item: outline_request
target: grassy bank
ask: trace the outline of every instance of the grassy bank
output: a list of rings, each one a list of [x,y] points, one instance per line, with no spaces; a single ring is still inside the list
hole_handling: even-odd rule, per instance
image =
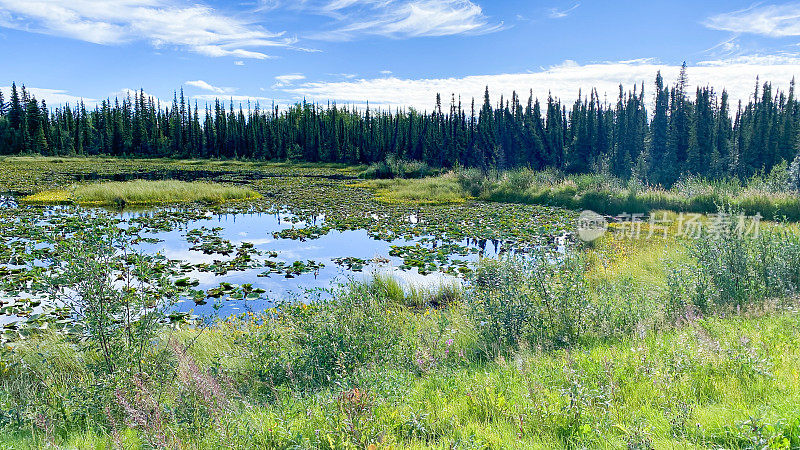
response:
[[[432,178],[370,181],[363,184],[375,189],[379,200],[391,203],[458,203],[470,198],[505,203],[538,204],[578,210],[589,209],[605,215],[616,215],[624,213],[648,213],[655,210],[666,210],[690,213],[715,213],[720,206],[729,206],[748,215],[760,214],[766,219],[800,221],[800,195],[788,189],[786,184],[767,177],[754,177],[746,183],[735,181],[711,181],[694,178],[684,179],[668,190],[634,181],[628,183],[607,175],[567,175],[553,171],[536,172],[527,169],[486,174],[474,169],[462,169]]]
[[[186,182],[174,180],[160,180],[156,181],[140,180],[123,182],[108,182],[79,185],[70,190],[64,190],[44,191],[24,197],[21,202],[31,204],[53,204],[74,203],[82,205],[118,206],[133,205],[153,205],[173,203],[182,203],[199,202],[211,204],[218,204],[238,200],[250,200],[260,198],[260,194],[248,188],[205,182]]]
[[[341,286],[330,298],[310,305],[286,304],[261,314],[243,314],[204,328],[153,328],[135,359],[121,353],[108,371],[100,343],[93,339],[74,340],[45,333],[32,336],[0,354],[0,440],[15,448],[39,448],[51,444],[68,447],[267,448],[792,448],[800,445],[800,386],[796,367],[800,361],[800,322],[794,297],[800,288],[800,234],[794,229],[774,225],[755,238],[724,234],[683,241],[670,236],[645,243],[604,237],[593,246],[561,258],[484,260],[464,288],[406,291],[386,277]],[[123,333],[111,341],[123,348],[130,337]]]

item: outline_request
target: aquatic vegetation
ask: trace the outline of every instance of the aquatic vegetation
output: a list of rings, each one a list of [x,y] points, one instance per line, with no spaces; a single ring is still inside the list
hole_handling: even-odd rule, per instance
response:
[[[29,195],[21,199],[22,202],[28,204],[52,205],[69,204],[73,204],[73,199],[70,192],[65,190],[58,190],[54,191],[44,191]]]
[[[450,274],[465,274],[471,271],[467,261],[451,258],[455,255],[465,256],[479,252],[479,250],[473,247],[466,247],[456,244],[445,244],[431,248],[426,247],[419,244],[411,246],[397,246],[393,245],[389,255],[403,258],[403,265],[399,266],[402,269],[416,268],[420,274],[424,275],[437,271]]]
[[[330,227],[308,226],[307,227],[297,228],[290,228],[279,231],[273,232],[272,236],[277,239],[292,239],[301,241],[305,241],[308,239],[316,239],[326,234],[330,231]]]
[[[287,264],[281,261],[275,261],[267,260],[263,265],[269,269],[257,276],[262,277],[267,277],[273,274],[277,274],[284,275],[285,278],[293,278],[296,276],[306,273],[316,273],[325,265],[312,260],[304,261],[295,261],[290,264]]]
[[[368,261],[364,259],[353,257],[342,257],[340,258],[332,258],[334,263],[354,272],[361,272],[368,263]]]

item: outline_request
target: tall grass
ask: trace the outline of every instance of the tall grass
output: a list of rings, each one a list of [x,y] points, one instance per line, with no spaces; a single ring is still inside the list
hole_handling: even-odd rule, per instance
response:
[[[752,177],[745,185],[736,180],[713,181],[694,177],[685,177],[668,190],[658,186],[649,186],[635,179],[626,182],[609,175],[597,174],[568,175],[554,170],[536,171],[525,169],[486,173],[476,169],[458,169],[437,177],[412,180],[398,180],[374,181],[364,185],[377,189],[377,199],[386,202],[409,203],[458,203],[470,198],[497,202],[547,205],[575,209],[589,209],[605,215],[618,215],[624,213],[648,213],[657,209],[691,213],[715,213],[721,205],[730,206],[748,215],[759,214],[767,219],[800,221],[800,194],[787,187],[786,177],[773,175]]]
[[[391,204],[433,205],[464,202],[468,198],[464,193],[458,180],[454,174],[450,173],[437,177],[414,179],[400,179],[372,180],[359,185],[376,189],[376,199],[381,202]]]
[[[550,171],[543,174],[524,169],[501,174],[496,181],[488,184],[482,191],[479,198],[491,201],[552,205],[574,209],[589,209],[602,214],[617,215],[623,213],[647,213],[654,210],[666,210],[696,213],[714,213],[721,205],[729,205],[749,215],[761,214],[765,218],[778,220],[785,218],[800,222],[800,196],[786,188],[786,184],[779,184],[755,176],[745,186],[734,180],[713,181],[690,177],[681,180],[668,190],[655,186],[647,186],[635,180],[625,182],[607,175],[565,175]]]
[[[736,223],[725,221],[715,232],[706,232],[697,239],[690,242],[688,247],[692,260],[673,268],[669,278],[670,300],[678,310],[693,306],[705,313],[716,308],[726,309],[748,307],[760,307],[770,300],[791,298],[800,292],[800,234],[796,229],[782,224],[761,228],[756,234],[746,233],[736,229]]]
[[[23,202],[32,203],[46,203],[70,201],[84,205],[105,205],[114,206],[199,202],[213,204],[217,204],[235,200],[247,200],[261,198],[258,193],[248,188],[205,182],[186,182],[174,180],[136,180],[124,182],[105,182],[77,186],[71,191],[46,191],[23,198]]]

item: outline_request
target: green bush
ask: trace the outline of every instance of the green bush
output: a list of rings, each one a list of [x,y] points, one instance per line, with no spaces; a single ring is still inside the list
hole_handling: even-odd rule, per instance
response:
[[[282,387],[309,389],[322,387],[348,376],[367,366],[379,363],[397,362],[398,358],[403,358],[403,352],[398,350],[403,334],[403,322],[391,314],[392,309],[397,307],[397,291],[384,282],[383,287],[353,282],[335,293],[329,299],[310,304],[284,304],[263,319],[263,323],[256,331],[245,335],[243,345],[251,353],[252,368],[264,394],[273,395],[274,389]],[[406,354],[406,361],[411,359]]]
[[[791,165],[788,172],[787,176],[788,190],[796,192],[800,192],[800,153],[798,153]]]
[[[682,305],[693,305],[706,312],[716,308],[739,308],[745,306],[759,306],[769,299],[780,299],[795,295],[800,288],[800,233],[785,225],[761,226],[758,230],[743,228],[738,219],[739,214],[723,208],[713,220],[717,223],[707,226],[702,236],[689,242],[689,250],[693,260],[688,266],[674,268],[669,279],[669,303],[679,310]]]
[[[467,169],[463,169],[456,171],[457,179],[462,189],[469,195],[473,197],[477,197],[482,194],[488,182],[484,173],[476,168],[471,168]]]
[[[465,295],[471,317],[487,348],[494,353],[501,353],[518,348],[523,344],[528,346],[549,348],[573,345],[585,334],[587,320],[591,312],[587,287],[584,277],[585,264],[582,258],[576,255],[556,259],[542,253],[536,260],[528,260],[511,258],[503,260],[482,260],[474,276],[472,290]]]
[[[442,172],[441,170],[435,169],[423,162],[414,160],[409,160],[398,158],[392,155],[388,155],[385,160],[370,165],[369,167],[359,174],[359,178],[370,179],[384,179],[403,178],[412,179],[423,178],[435,175]]]

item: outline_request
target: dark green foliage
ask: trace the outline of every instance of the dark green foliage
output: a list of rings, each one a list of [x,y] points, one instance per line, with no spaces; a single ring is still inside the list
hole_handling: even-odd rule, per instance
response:
[[[434,169],[424,162],[399,159],[392,155],[388,155],[385,160],[372,164],[365,170],[359,174],[359,178],[374,179],[411,178],[423,178],[440,173],[440,170]]]

